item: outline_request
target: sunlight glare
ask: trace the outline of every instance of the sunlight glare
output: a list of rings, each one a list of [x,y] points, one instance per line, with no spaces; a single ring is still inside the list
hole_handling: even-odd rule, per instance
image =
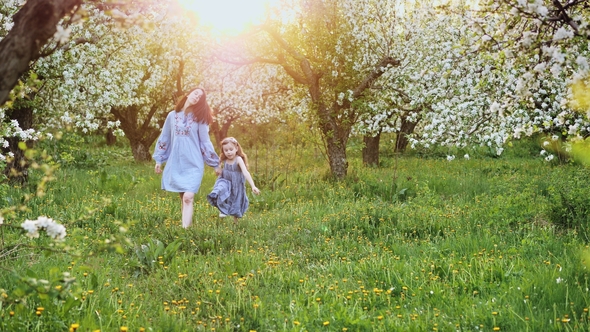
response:
[[[261,23],[264,18],[265,9],[267,5],[272,6],[277,4],[279,0],[217,0],[213,1],[195,0],[178,0],[181,5],[186,9],[193,11],[199,18],[203,25],[207,26],[220,33],[229,34],[238,34],[247,28],[249,25]]]

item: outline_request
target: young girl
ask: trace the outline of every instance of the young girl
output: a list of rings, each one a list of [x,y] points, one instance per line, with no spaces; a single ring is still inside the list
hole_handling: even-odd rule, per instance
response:
[[[218,208],[220,212],[220,217],[224,217],[230,215],[234,217],[234,222],[237,222],[247,210],[249,203],[245,190],[245,180],[247,180],[251,187],[254,194],[260,194],[259,190],[255,185],[251,175],[248,170],[247,157],[237,140],[232,137],[227,137],[221,141],[222,152],[220,159],[223,164],[223,169],[221,175],[217,180],[212,191],[207,197],[210,204]]]

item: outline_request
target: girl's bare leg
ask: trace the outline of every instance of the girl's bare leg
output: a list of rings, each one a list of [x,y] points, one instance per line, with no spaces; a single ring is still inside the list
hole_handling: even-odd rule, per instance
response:
[[[192,223],[193,212],[194,208],[193,204],[194,198],[194,193],[190,192],[184,192],[186,193],[181,193],[182,207],[182,227],[184,228],[188,228]]]
[[[237,224],[238,222],[238,217],[235,217],[234,215],[234,223]]]

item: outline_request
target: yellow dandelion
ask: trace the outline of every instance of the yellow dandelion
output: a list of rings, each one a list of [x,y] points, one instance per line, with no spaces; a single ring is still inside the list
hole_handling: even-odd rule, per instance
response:
[[[329,321],[325,321],[324,323],[323,321],[323,326],[327,326],[331,323]]]

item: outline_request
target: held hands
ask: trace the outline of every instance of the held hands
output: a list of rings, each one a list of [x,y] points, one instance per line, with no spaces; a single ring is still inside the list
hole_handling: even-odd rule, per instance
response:
[[[161,164],[156,164],[155,167],[155,172],[156,174],[160,174],[162,173]]]
[[[220,166],[219,166],[215,168],[215,172],[217,176],[220,176],[222,174],[222,170]]]
[[[258,195],[259,193],[260,195],[260,191],[257,187],[253,186],[252,189],[252,191],[253,193]]]

